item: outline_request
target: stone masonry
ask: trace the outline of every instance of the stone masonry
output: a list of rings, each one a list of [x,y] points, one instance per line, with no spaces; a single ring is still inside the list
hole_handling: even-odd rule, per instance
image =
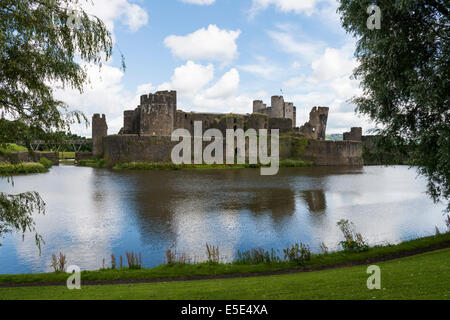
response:
[[[314,107],[310,113],[310,117],[309,122],[305,123],[299,130],[300,134],[315,140],[325,140],[326,136],[326,131],[329,111],[329,107]]]
[[[260,100],[255,100],[253,103],[253,113],[258,113],[267,115],[270,118],[277,118],[292,119],[292,128],[296,128],[296,107],[290,102],[285,102],[283,96],[273,96],[271,99],[271,106],[269,107]]]
[[[345,132],[343,135],[343,140],[346,141],[357,141],[361,142],[362,140],[362,128],[360,127],[353,127],[350,132]]]
[[[120,133],[125,135],[134,134],[141,136],[147,135],[156,136],[170,136],[175,129],[187,129],[192,135],[195,122],[201,121],[204,130],[215,128],[225,132],[226,129],[246,129],[251,128],[256,130],[261,129],[279,129],[282,133],[290,131],[295,127],[296,121],[296,108],[293,103],[285,102],[283,96],[276,96],[272,97],[272,107],[266,108],[261,101],[254,101],[254,113],[245,115],[241,114],[226,114],[185,112],[177,109],[177,95],[176,91],[160,91],[153,94],[145,95],[141,96],[140,105],[134,110],[128,110],[124,112],[124,124]]]
[[[102,155],[103,153],[103,138],[107,136],[108,128],[106,121],[106,116],[103,114],[101,117],[100,114],[94,114],[92,120],[92,134],[93,152],[93,156],[97,157]]]

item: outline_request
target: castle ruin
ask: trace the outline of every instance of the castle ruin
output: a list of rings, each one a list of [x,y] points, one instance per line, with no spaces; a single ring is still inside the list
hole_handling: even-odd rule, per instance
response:
[[[141,136],[147,135],[156,136],[170,136],[175,129],[187,129],[192,135],[195,122],[201,121],[205,131],[212,128],[218,129],[225,133],[226,129],[246,129],[251,128],[256,130],[263,129],[279,129],[281,133],[296,131],[307,137],[318,140],[325,140],[325,135],[329,109],[325,107],[314,107],[311,112],[309,122],[300,128],[296,128],[296,108],[292,102],[285,102],[283,96],[273,96],[271,100],[272,104],[269,108],[260,100],[253,101],[253,114],[230,114],[208,113],[185,112],[177,109],[177,91],[160,91],[155,93],[141,96],[140,105],[134,110],[128,110],[124,112],[124,125],[119,134],[124,135],[134,134]]]
[[[170,161],[170,155],[174,144],[171,140],[171,135],[175,129],[185,129],[194,135],[194,122],[201,122],[203,130],[218,129],[225,135],[227,129],[238,130],[259,129],[265,129],[269,130],[278,129],[283,136],[285,144],[280,155],[285,158],[297,157],[295,150],[295,139],[307,139],[308,142],[301,160],[312,161],[319,165],[362,165],[362,153],[361,142],[353,141],[325,141],[329,110],[327,107],[313,107],[310,113],[309,121],[300,127],[296,127],[297,109],[292,102],[285,102],[283,96],[272,96],[270,108],[260,100],[253,101],[253,114],[231,114],[187,112],[177,109],[177,91],[160,91],[155,93],[141,96],[139,105],[133,110],[124,110],[124,118],[123,127],[117,135],[108,135],[105,115],[94,114],[92,124],[93,156],[98,157],[102,155],[109,164],[138,161],[157,162]]]
[[[101,117],[100,114],[94,114],[92,120],[92,130],[93,152],[93,156],[97,157],[98,156],[102,155],[103,151],[103,137],[107,137],[108,127],[106,121],[106,116],[103,114]]]

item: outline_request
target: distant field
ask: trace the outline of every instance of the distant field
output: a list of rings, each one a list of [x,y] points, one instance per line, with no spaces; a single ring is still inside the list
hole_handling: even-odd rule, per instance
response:
[[[74,159],[75,157],[75,152],[59,152],[59,159],[63,160],[68,159]]]
[[[368,266],[363,266],[295,274],[246,278],[140,284],[105,285],[99,286],[83,286],[81,290],[70,291],[63,286],[55,287],[34,287],[6,288],[0,289],[0,299],[133,299],[182,299],[205,300],[222,299],[226,300],[239,299],[273,300],[322,299],[349,299],[364,300],[387,299],[429,299],[450,300],[450,248],[400,259],[384,262],[376,264],[381,268],[381,290],[369,290],[366,285],[369,276],[366,272]]]

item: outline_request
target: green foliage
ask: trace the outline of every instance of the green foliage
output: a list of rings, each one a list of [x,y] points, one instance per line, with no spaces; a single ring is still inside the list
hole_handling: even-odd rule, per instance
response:
[[[129,252],[127,250],[126,255],[128,264],[128,268],[132,270],[137,270],[142,268],[143,260],[142,261],[142,256],[140,252],[138,253],[133,251]]]
[[[363,159],[365,165],[405,165],[410,163],[410,154],[414,147],[411,143],[407,144],[405,140],[398,137],[378,136],[374,136],[369,143],[363,144]]]
[[[103,59],[108,60],[111,56],[113,44],[112,38],[104,23],[99,18],[89,15],[79,8],[78,13],[80,23],[79,27],[71,28],[67,21],[72,13],[69,8],[77,7],[79,0],[0,0],[0,111],[2,115],[0,122],[0,144],[22,141],[29,150],[30,142],[38,137],[42,137],[47,140],[50,133],[56,131],[70,131],[70,125],[76,122],[88,121],[82,113],[75,111],[69,111],[67,105],[53,96],[53,83],[63,88],[72,88],[81,92],[89,79],[83,63],[90,63],[100,65]],[[1,193],[0,212],[0,236],[3,230],[2,226],[6,224],[17,231],[25,231],[27,227],[34,228],[31,212],[25,213],[27,209],[40,208],[37,212],[42,212],[43,201],[35,194],[31,193],[26,196],[11,196]],[[36,235],[36,241],[41,239]],[[13,219],[18,219],[17,224]]]
[[[262,248],[254,249],[242,252],[238,250],[237,256],[237,260],[233,263],[238,264],[246,265],[257,264],[277,264],[283,262],[279,256],[279,252],[272,249],[268,251]]]
[[[222,263],[216,264],[203,263],[187,264],[178,263],[175,259],[176,255],[172,254],[173,259],[171,264],[165,264],[150,269],[144,268],[137,270],[125,268],[120,255],[119,269],[113,270],[91,271],[82,271],[82,277],[83,281],[103,282],[116,280],[121,281],[133,281],[159,279],[171,279],[206,276],[240,274],[250,275],[256,273],[292,270],[297,269],[319,269],[336,267],[346,264],[363,264],[369,259],[373,261],[391,259],[397,256],[404,256],[415,252],[438,247],[446,247],[450,242],[450,233],[433,236],[403,242],[397,245],[388,245],[371,247],[367,252],[352,253],[345,251],[331,252],[326,255],[318,254],[312,254],[311,259],[301,266],[285,262],[267,264],[241,263],[237,262],[229,264]],[[40,274],[28,274],[0,275],[0,285],[29,284],[57,283],[66,285],[67,274],[48,273]]]
[[[279,162],[280,167],[310,167],[314,166],[314,163],[312,162],[303,161],[299,160],[285,159],[287,160],[280,160],[280,164]]]
[[[297,264],[298,265],[303,265],[308,261],[311,259],[311,252],[309,246],[305,245],[302,243],[296,244],[283,250],[285,258],[286,261]]]
[[[102,168],[106,168],[107,166],[107,164],[105,160],[101,159],[94,159],[92,160],[79,160],[77,163],[77,165],[83,167]]]
[[[127,163],[124,163],[114,166],[114,170],[172,170],[195,169],[225,169],[242,168],[255,169],[263,167],[261,164],[233,164],[235,165],[220,164],[206,165],[208,164],[197,165],[193,164],[191,165],[187,164],[177,165],[170,162],[131,162]],[[285,160],[280,160],[279,167],[311,167],[315,163],[298,160],[287,159]],[[79,161],[79,165],[89,166],[90,161]]]
[[[344,236],[345,240],[340,242],[340,246],[341,245],[345,251],[356,252],[363,252],[369,250],[369,247],[363,238],[361,234],[355,231],[355,227],[353,223],[349,222],[349,220],[341,219],[337,224]]]
[[[39,162],[47,169],[51,168],[53,165],[53,163],[51,161],[44,157],[42,157]]]
[[[43,239],[35,230],[35,223],[32,217],[32,213],[45,214],[45,203],[39,195],[38,193],[34,192],[21,193],[23,194],[13,195],[0,193],[0,235],[14,231],[21,231],[23,234],[27,231],[35,233],[35,240],[36,244],[40,250]]]
[[[59,152],[59,156],[58,154],[60,160],[73,159],[75,159],[75,152]]]
[[[26,174],[40,173],[47,172],[47,168],[43,165],[44,164],[31,162],[29,163],[22,163],[16,164],[4,163],[0,163],[0,176],[8,176]]]
[[[67,263],[67,256],[60,252],[59,254],[60,255],[52,254],[52,262],[50,266],[54,269],[54,272],[65,272]]]
[[[206,244],[207,260],[209,264],[218,264],[220,261],[220,254],[219,247],[213,246]]]
[[[129,280],[127,285],[119,283],[100,285],[83,285],[82,290],[68,290],[61,286],[41,286],[25,287],[15,286],[0,289],[0,299],[16,300],[99,300],[103,299],[114,300],[203,300],[207,299],[216,300],[347,300],[449,300],[448,275],[450,271],[450,264],[444,262],[450,260],[450,249],[445,249],[394,260],[377,263],[382,271],[382,290],[368,290],[366,284],[368,278],[366,265],[311,272],[227,279],[212,279],[200,281],[180,281],[145,283]],[[127,270],[97,271],[97,278],[119,279],[131,273],[136,280],[146,274],[147,270],[131,271]],[[165,266],[166,270],[186,272],[217,269],[217,266],[203,265],[201,269],[183,265]],[[68,274],[52,274],[53,277],[66,277],[60,282],[64,285],[67,280]],[[88,276],[92,278],[93,273],[82,273],[83,284]]]
[[[389,138],[401,147],[405,141],[412,142],[411,164],[419,167],[420,172],[428,178],[428,192],[435,201],[446,200],[450,211],[450,152],[449,65],[450,48],[449,44],[450,24],[449,3],[442,0],[416,0],[412,1],[400,0],[381,0],[376,2],[382,12],[381,30],[369,30],[366,24],[368,17],[366,9],[375,2],[371,0],[340,0],[339,12],[344,29],[358,39],[355,55],[359,61],[359,65],[354,71],[354,78],[360,80],[364,95],[352,99],[359,113],[367,115],[376,123],[380,125],[379,134]]]
[[[6,143],[1,145],[0,146],[0,152],[25,152],[29,150],[26,147],[22,146],[12,143]]]

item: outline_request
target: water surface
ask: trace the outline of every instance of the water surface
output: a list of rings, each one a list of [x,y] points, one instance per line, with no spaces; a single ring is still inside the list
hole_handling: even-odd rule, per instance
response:
[[[258,247],[280,249],[299,241],[306,243],[316,252],[323,241],[330,249],[336,249],[341,236],[336,224],[341,218],[350,219],[370,244],[395,243],[416,237],[434,234],[436,225],[444,231],[443,206],[434,204],[425,194],[426,180],[417,176],[416,171],[405,166],[352,168],[348,167],[282,168],[278,176],[260,176],[260,169],[122,172],[61,165],[44,174],[15,177],[14,188],[4,180],[0,180],[0,191],[7,192],[39,191],[47,205],[46,216],[36,216],[37,229],[46,241],[40,257],[31,235],[27,235],[23,242],[21,235],[11,234],[1,239],[0,256],[0,273],[50,272],[51,254],[61,252],[66,254],[70,264],[79,265],[84,271],[102,268],[103,257],[109,263],[111,253],[123,256],[128,249],[142,251],[144,266],[151,267],[163,263],[167,248],[186,254],[198,262],[204,258],[206,243],[219,246],[223,259],[230,262],[239,251]]]

